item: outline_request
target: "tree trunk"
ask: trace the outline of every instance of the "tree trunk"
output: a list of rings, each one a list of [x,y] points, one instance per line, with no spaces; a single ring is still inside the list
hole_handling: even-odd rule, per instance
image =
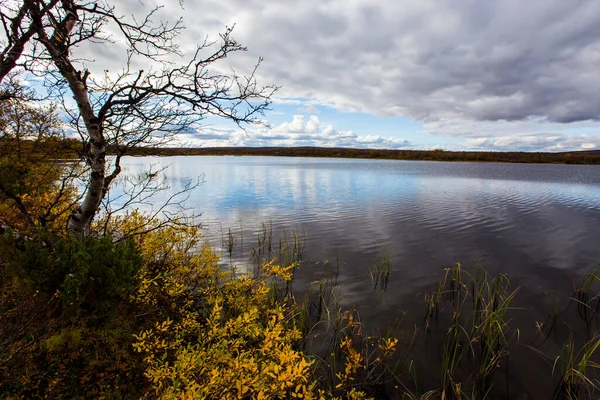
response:
[[[70,215],[68,223],[68,229],[77,236],[82,237],[87,236],[90,231],[90,225],[101,203],[103,196],[105,169],[105,144],[99,119],[93,118],[89,120],[84,118],[90,138],[90,154],[91,168],[89,182],[85,196],[79,207]]]
[[[63,1],[63,6],[67,12],[64,20],[58,23],[51,39],[46,35],[39,14],[35,16],[38,24],[37,32],[40,41],[48,51],[53,62],[67,82],[71,90],[88,133],[90,145],[88,155],[91,170],[86,192],[83,200],[77,209],[70,215],[68,223],[68,230],[78,237],[86,237],[90,232],[90,225],[102,201],[105,173],[106,155],[105,142],[102,130],[102,120],[98,119],[95,114],[89,98],[86,82],[87,74],[83,74],[75,69],[69,58],[68,49],[64,44],[64,39],[68,37],[78,18],[72,1]]]

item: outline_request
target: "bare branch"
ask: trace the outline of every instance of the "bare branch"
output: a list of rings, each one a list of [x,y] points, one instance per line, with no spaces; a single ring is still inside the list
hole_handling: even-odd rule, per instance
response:
[[[207,115],[218,116],[232,121],[239,126],[255,122],[269,106],[271,98],[278,88],[274,86],[258,86],[256,72],[262,58],[248,76],[239,75],[233,70],[226,74],[217,71],[213,66],[235,53],[247,50],[232,37],[233,27],[227,27],[217,41],[204,40],[187,61],[176,65],[175,60],[184,57],[176,40],[184,28],[182,19],[170,23],[159,19],[161,6],[150,9],[143,18],[128,17],[117,13],[116,7],[105,1],[79,0],[25,0],[18,5],[10,0],[1,0],[0,29],[7,36],[6,45],[1,53],[0,83],[6,84],[5,77],[17,67],[44,80],[48,98],[57,101],[85,146],[79,151],[89,168],[89,175],[83,199],[70,218],[69,229],[80,236],[89,235],[89,227],[112,183],[121,172],[120,159],[130,150],[137,147],[168,145],[179,133],[192,131]],[[83,43],[126,44],[122,70],[118,74],[106,72],[102,78],[90,74],[89,65],[97,62],[76,57]],[[109,167],[106,160],[107,149],[117,156]],[[139,59],[144,59],[145,69],[136,69]],[[9,96],[10,87],[6,85],[5,96]],[[108,32],[118,32],[114,37]]]
[[[14,2],[5,0],[0,3],[0,16],[7,40],[6,44],[0,53],[0,82],[14,69],[27,44],[32,38],[36,31],[35,25],[29,17],[33,5],[37,2],[30,0],[24,0],[17,9]],[[48,5],[43,6],[38,9],[41,16],[47,14],[60,0],[51,0]],[[12,17],[8,14],[12,12]]]

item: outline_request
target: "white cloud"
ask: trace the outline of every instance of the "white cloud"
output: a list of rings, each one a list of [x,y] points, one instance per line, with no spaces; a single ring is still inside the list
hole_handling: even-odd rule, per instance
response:
[[[464,139],[460,145],[449,146],[456,150],[469,149],[509,151],[513,150],[532,151],[567,151],[588,150],[600,147],[600,125],[593,121],[585,121],[568,124],[549,122],[539,118],[532,118],[516,121],[474,121],[458,118],[444,118],[435,121],[425,123],[421,133],[439,136],[440,138],[451,136]]]
[[[423,120],[434,120],[443,114],[475,120],[518,120],[533,116],[564,122],[600,118],[600,75],[596,73],[600,58],[600,1],[531,0],[526,2],[514,0],[470,0],[438,1],[384,0],[380,1],[346,0],[287,2],[271,0],[211,0],[188,1],[180,8],[177,1],[169,3],[155,18],[173,21],[183,15],[187,28],[179,42],[189,54],[204,37],[217,38],[226,26],[235,25],[234,36],[251,50],[246,54],[238,54],[213,67],[229,72],[230,63],[242,72],[251,70],[259,56],[266,58],[258,72],[263,82],[282,85],[281,97],[306,98],[348,110],[407,116]],[[114,45],[88,47],[87,59],[103,60],[101,69],[122,67],[123,49],[118,42]],[[140,15],[159,0],[150,1],[144,9],[137,0],[119,2],[117,13]]]
[[[308,133],[317,133],[319,128],[319,119],[315,116],[311,116],[309,120],[306,124],[305,129]]]
[[[399,138],[388,138],[377,135],[360,136],[351,131],[338,131],[330,123],[322,127],[317,116],[311,116],[307,119],[304,115],[295,115],[292,120],[271,128],[264,126],[253,126],[245,132],[239,129],[230,129],[214,127],[204,127],[199,129],[194,133],[179,136],[180,145],[210,147],[247,146],[252,147],[265,147],[272,146],[276,147],[299,146],[336,147],[361,148],[381,148],[390,149],[407,148],[411,146],[406,140]]]
[[[402,138],[373,135],[359,135],[354,132],[336,130],[332,124],[322,124],[317,116],[294,115],[291,121],[270,127],[265,120],[263,125],[255,125],[246,130],[208,126],[200,128],[195,132],[178,136],[179,144],[194,147],[234,147],[238,146],[263,147],[312,146],[382,149],[432,149],[441,148],[449,150],[541,151],[548,152],[575,151],[600,148],[600,136],[596,133],[564,133],[557,129],[558,124],[545,123],[546,131],[538,132],[534,121],[519,121],[499,123],[458,123],[452,124],[447,121],[441,126],[439,122],[425,125],[434,132],[436,127],[453,132],[455,136],[463,137],[461,141],[444,144],[442,135],[439,143],[425,146],[416,145]],[[580,126],[581,130],[589,129],[590,122]]]

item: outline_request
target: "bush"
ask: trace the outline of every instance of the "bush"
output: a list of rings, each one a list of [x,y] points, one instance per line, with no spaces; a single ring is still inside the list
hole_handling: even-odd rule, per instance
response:
[[[68,237],[27,239],[8,234],[0,235],[0,393],[25,398],[301,398],[333,398],[332,392],[320,390],[314,372],[315,360],[302,353],[302,334],[295,326],[293,305],[281,303],[273,292],[277,288],[268,280],[289,278],[289,271],[272,263],[264,265],[263,278],[253,278],[222,270],[218,264],[219,258],[208,246],[201,246],[198,228],[187,225],[164,226],[133,213],[113,222],[110,237],[90,238],[80,241]],[[354,373],[342,377],[348,385],[333,391],[351,398],[365,398],[364,393],[353,387]],[[148,230],[125,241],[125,232],[142,227]],[[122,238],[122,242],[114,243],[110,238]]]
[[[62,237],[53,241],[44,237],[33,240],[25,240],[9,235],[1,235],[0,240],[0,248],[5,257],[2,261],[4,272],[3,282],[7,285],[30,292],[36,292],[41,296],[47,295],[55,297],[59,301],[60,313],[66,313],[72,317],[77,317],[82,312],[92,313],[96,316],[111,312],[121,297],[132,290],[136,283],[137,274],[142,265],[142,257],[132,240],[114,244],[109,237],[96,238],[90,237],[82,241]]]
[[[119,383],[125,391],[139,390],[143,383],[140,371],[131,375],[132,370],[141,366],[131,348],[133,334],[139,330],[140,321],[130,317],[134,310],[128,303],[130,294],[137,285],[142,256],[132,240],[114,244],[109,238],[88,238],[84,242],[65,237],[52,239],[46,235],[31,240],[8,234],[0,235],[0,347],[0,392],[24,395],[28,397],[48,396],[53,397],[93,397],[114,392]],[[138,380],[136,384],[124,382]]]

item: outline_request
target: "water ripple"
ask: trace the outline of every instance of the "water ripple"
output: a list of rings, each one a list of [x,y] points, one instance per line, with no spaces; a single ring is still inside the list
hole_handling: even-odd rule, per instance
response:
[[[283,231],[300,230],[306,233],[308,254],[329,257],[336,254],[346,266],[345,281],[357,288],[356,293],[369,292],[368,268],[379,254],[390,254],[394,268],[409,289],[413,279],[420,285],[433,280],[440,269],[458,261],[470,266],[483,260],[488,267],[521,276],[536,274],[532,280],[541,282],[553,274],[539,274],[545,268],[578,271],[600,262],[600,248],[596,245],[600,232],[600,166],[590,166],[378,161],[374,160],[318,160],[303,158],[227,157],[188,157],[152,158],[124,158],[124,173],[140,173],[153,163],[169,163],[175,167],[167,180],[173,191],[180,189],[183,179],[205,171],[205,184],[191,198],[192,206],[203,215],[207,238],[219,243],[230,226],[236,235],[244,236],[243,260],[261,230],[263,222],[271,223],[276,235]]]

